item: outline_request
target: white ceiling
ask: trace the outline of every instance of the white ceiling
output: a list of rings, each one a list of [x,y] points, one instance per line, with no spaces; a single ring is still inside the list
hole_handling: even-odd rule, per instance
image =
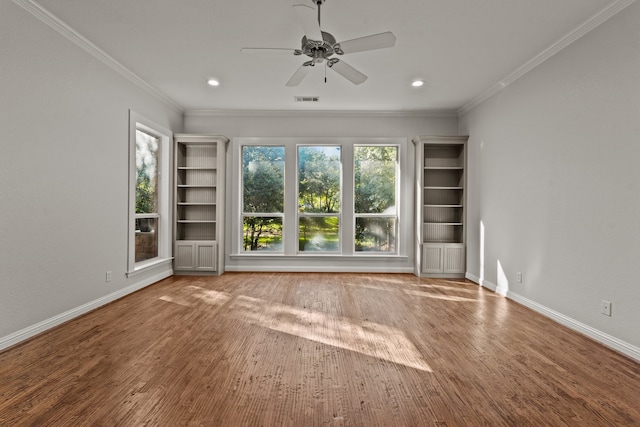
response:
[[[475,99],[555,43],[619,0],[327,0],[322,7],[322,29],[331,33],[340,41],[391,30],[397,39],[395,48],[348,54],[341,58],[370,78],[356,87],[331,70],[327,70],[328,82],[324,83],[324,67],[315,67],[299,87],[289,89],[285,84],[304,59],[288,54],[251,54],[239,52],[242,47],[270,47],[299,48],[303,33],[291,7],[298,3],[314,5],[312,0],[38,0],[38,4],[155,88],[187,110],[362,110],[411,111],[456,110]],[[293,96],[320,96],[320,103],[294,103]],[[218,88],[209,87],[205,82],[211,76],[222,81]],[[420,89],[412,88],[410,82],[418,77],[427,83]]]

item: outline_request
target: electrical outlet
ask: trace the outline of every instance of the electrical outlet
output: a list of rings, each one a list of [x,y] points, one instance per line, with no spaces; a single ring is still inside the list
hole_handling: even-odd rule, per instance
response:
[[[601,305],[601,312],[602,314],[607,316],[611,316],[612,309],[612,305],[610,301],[602,300]]]
[[[518,283],[522,283],[523,279],[522,273],[521,272],[517,272],[516,277],[516,279]]]
[[[106,282],[110,282],[112,278],[112,273],[111,271],[107,271],[105,275],[105,280]]]

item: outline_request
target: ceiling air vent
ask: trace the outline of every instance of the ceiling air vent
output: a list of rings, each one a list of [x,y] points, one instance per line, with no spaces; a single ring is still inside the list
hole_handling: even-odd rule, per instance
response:
[[[294,98],[295,102],[319,102],[319,97],[317,96],[295,96]]]

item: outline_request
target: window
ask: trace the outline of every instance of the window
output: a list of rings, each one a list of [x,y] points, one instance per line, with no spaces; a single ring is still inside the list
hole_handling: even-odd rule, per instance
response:
[[[141,130],[136,129],[136,176],[135,199],[135,230],[136,234],[135,257],[135,263],[158,257],[158,221],[159,217],[158,210],[158,171],[157,167],[159,163],[159,138]]]
[[[233,148],[232,157],[238,166],[233,176],[231,196],[232,216],[230,220],[234,238],[231,242],[230,265],[234,268],[270,269],[323,268],[331,257],[358,257],[357,268],[365,268],[374,258],[394,256],[398,259],[384,261],[386,266],[406,263],[406,254],[410,246],[411,208],[400,208],[401,194],[410,195],[411,188],[401,190],[400,181],[401,145],[407,141],[401,138],[351,138],[241,137]],[[274,262],[277,257],[284,257],[282,263]]]
[[[170,262],[171,253],[170,246],[171,238],[170,234],[169,193],[169,176],[171,132],[132,111],[130,111],[130,175],[129,242],[128,275],[143,270],[147,267],[163,262]]]
[[[354,184],[355,252],[396,252],[396,242],[398,218],[397,205],[398,159],[398,150],[396,146],[354,146]]]
[[[340,247],[341,166],[340,146],[299,146],[298,152],[298,252],[338,252]]]
[[[281,146],[243,146],[242,151],[242,205],[243,251],[265,251],[282,252],[284,205],[284,160],[285,149]]]

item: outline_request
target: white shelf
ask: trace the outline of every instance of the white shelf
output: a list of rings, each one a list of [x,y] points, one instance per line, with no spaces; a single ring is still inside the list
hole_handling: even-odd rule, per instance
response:
[[[190,202],[177,202],[178,206],[216,206],[216,203],[208,203]]]
[[[427,170],[463,170],[464,168],[460,166],[425,166],[424,169]]]
[[[466,178],[465,171],[466,161],[465,152],[467,137],[454,137],[420,136],[413,140],[416,148],[415,165],[417,183],[416,192],[416,215],[419,238],[416,243],[416,275],[434,277],[464,277],[465,269],[465,195]]]
[[[180,166],[176,169],[181,170],[209,170],[214,171],[217,169],[214,167],[194,167]]]
[[[224,263],[224,251],[218,250],[223,247],[223,236],[224,194],[226,146],[229,140],[223,136],[175,134],[174,138],[175,142],[175,169],[174,242],[174,269],[184,274],[206,271],[222,274]]]

